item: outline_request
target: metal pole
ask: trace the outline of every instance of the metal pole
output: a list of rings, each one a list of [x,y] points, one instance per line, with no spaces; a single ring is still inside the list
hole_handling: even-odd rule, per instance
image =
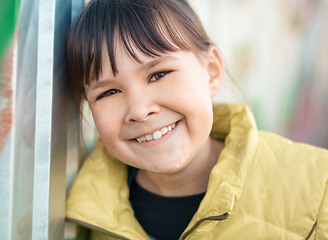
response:
[[[71,19],[71,2],[66,0],[40,0],[39,5],[38,50],[36,104],[35,145],[34,177],[33,196],[32,240],[59,239],[63,239],[64,229],[66,164],[66,157],[68,110],[67,87],[65,83],[64,61],[65,45],[65,38]]]

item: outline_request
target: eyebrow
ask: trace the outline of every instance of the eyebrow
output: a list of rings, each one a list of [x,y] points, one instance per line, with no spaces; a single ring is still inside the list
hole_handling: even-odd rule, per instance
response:
[[[171,61],[171,60],[173,61],[179,59],[176,57],[171,55],[169,56],[163,56],[147,62],[143,64],[142,65],[139,69],[139,71],[145,70],[153,68],[157,65],[163,62],[167,61]]]
[[[178,59],[177,57],[173,56],[162,56],[164,57],[157,58],[153,60],[146,62],[147,63],[142,63],[142,66],[137,70],[140,71],[141,71],[153,68],[159,64],[166,61],[173,61]],[[86,87],[85,91],[88,92],[105,86],[115,81],[107,79],[106,79],[104,80],[99,80],[92,84]]]
[[[88,93],[86,92],[91,91],[97,88],[100,88],[105,86],[115,81],[111,80],[107,80],[107,79],[105,80],[99,80],[92,84],[86,87],[85,92]]]

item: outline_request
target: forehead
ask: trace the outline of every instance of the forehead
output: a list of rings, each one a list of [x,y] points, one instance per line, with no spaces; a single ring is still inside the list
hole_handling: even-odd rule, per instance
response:
[[[113,63],[111,62],[110,55],[108,52],[107,43],[105,39],[103,40],[101,50],[101,54],[100,69],[98,77],[90,77],[88,84],[84,84],[85,91],[95,88],[93,87],[103,84],[98,82],[105,79],[113,79],[118,76],[124,74],[128,72],[134,74],[150,70],[154,70],[157,65],[159,66],[163,64],[167,67],[174,67],[188,61],[185,56],[188,52],[192,54],[198,61],[199,65],[204,65],[204,61],[206,56],[205,52],[199,51],[184,50],[180,49],[176,46],[176,50],[172,51],[160,52],[156,52],[156,56],[147,54],[143,52],[135,46],[131,45],[130,51],[134,54],[132,55],[126,48],[126,47],[117,34],[114,38],[115,40],[113,43],[114,49],[112,58],[115,62],[115,72],[113,69]]]
[[[160,50],[153,50],[151,53],[147,52],[134,44],[131,39],[129,43],[124,42],[116,33],[112,43],[113,45],[113,49],[112,56],[108,49],[106,39],[102,40],[101,51],[101,65],[106,64],[110,64],[110,66],[115,65],[116,69],[111,69],[114,75],[120,71],[119,66],[124,66],[127,61],[134,62],[137,66],[138,64],[145,65],[144,68],[151,67],[153,66],[144,64],[148,62],[153,62],[154,64],[162,59],[171,58],[175,58],[171,56],[173,52],[180,51],[180,48],[170,41],[168,39],[168,43],[172,45],[172,49],[159,51]],[[128,49],[126,45],[129,45]]]
[[[100,33],[99,31],[93,34],[94,36],[92,40],[92,62],[90,72],[90,77],[86,77],[85,85],[88,85],[88,79],[97,79],[102,70],[102,63],[106,57],[106,53],[114,76],[118,73],[117,62],[117,57],[127,54],[131,58],[139,63],[143,62],[143,58],[153,57],[154,58],[159,57],[168,53],[180,50],[184,50],[188,51],[192,49],[192,42],[183,34],[184,30],[179,29],[178,23],[174,23],[174,20],[164,20],[165,17],[153,14],[153,18],[141,21],[140,24],[132,23],[135,19],[131,20],[129,25],[129,21],[116,22],[112,28],[114,29],[106,29],[102,28]]]
[[[151,55],[143,52],[135,46],[131,44],[130,52],[120,38],[116,35],[114,38],[113,47],[114,45],[113,58],[112,58],[115,62],[115,72],[112,67],[113,65],[110,58],[110,54],[108,52],[106,40],[103,40],[102,44],[101,59],[101,70],[100,75],[105,75],[114,77],[120,73],[120,72],[132,67],[138,68],[139,71],[145,71],[163,63],[167,62],[171,62],[178,63],[176,62],[185,58],[183,52],[187,53],[188,52],[193,54],[198,60],[199,64],[203,65],[206,56],[205,52],[201,51],[193,50],[185,50],[181,49],[177,46],[173,46],[176,48],[172,51],[156,52],[155,51],[156,55]],[[91,77],[91,82],[97,81],[99,80]]]
[[[148,40],[144,39],[143,43],[138,42],[131,36],[127,38],[123,38],[121,34],[120,34],[118,30],[115,30],[114,35],[114,36],[111,43],[113,46],[113,53],[116,61],[116,57],[121,57],[127,55],[131,58],[138,62],[140,61],[141,62],[143,58],[148,57],[155,57],[159,56],[167,51],[167,50],[152,49],[151,46],[151,42],[146,42],[150,40]],[[106,51],[106,52],[109,57],[109,53],[107,51],[108,41],[109,40],[105,39],[102,43],[102,48],[107,50]],[[171,51],[175,50],[176,45],[172,44],[172,49],[169,50]],[[166,41],[168,42],[166,43],[171,45],[171,41]]]

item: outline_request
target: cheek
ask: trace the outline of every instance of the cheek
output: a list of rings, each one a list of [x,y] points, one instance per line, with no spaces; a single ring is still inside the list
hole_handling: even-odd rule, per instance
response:
[[[118,132],[117,131],[119,122],[117,118],[112,112],[105,109],[104,109],[100,111],[96,110],[93,110],[92,113],[96,128],[101,138],[104,142],[108,142],[107,141],[115,136],[117,137]]]
[[[210,108],[205,109],[205,107],[199,111],[195,114],[194,121],[195,131],[197,136],[204,141],[207,139],[211,131],[213,123],[213,115],[212,108],[210,105]]]
[[[186,117],[191,116],[195,119],[202,120],[208,120],[208,117],[212,122],[213,118],[212,107],[211,97],[209,91],[210,90],[203,85],[206,85],[199,82],[195,82],[188,84],[184,84],[178,88],[183,90],[175,92],[175,97],[180,99],[176,101],[176,105],[179,106],[182,112],[185,112]]]

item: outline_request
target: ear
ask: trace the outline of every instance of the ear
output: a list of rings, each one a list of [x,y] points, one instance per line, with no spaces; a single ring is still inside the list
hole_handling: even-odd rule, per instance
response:
[[[206,52],[206,65],[207,71],[209,75],[209,87],[211,99],[213,97],[222,89],[224,81],[224,70],[222,58],[220,53],[218,49],[215,45],[210,45]]]

